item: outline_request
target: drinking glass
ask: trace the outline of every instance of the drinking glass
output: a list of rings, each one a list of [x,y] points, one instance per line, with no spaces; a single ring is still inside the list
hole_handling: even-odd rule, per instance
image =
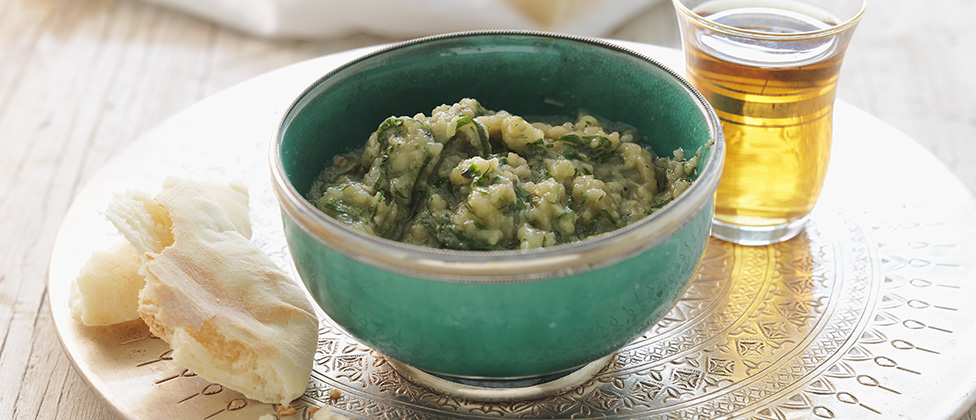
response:
[[[866,0],[672,0],[677,12],[685,54],[687,79],[705,96],[721,120],[727,146],[724,170],[716,195],[712,235],[721,239],[745,245],[766,245],[790,239],[801,231],[820,194],[828,166],[832,137],[832,111],[841,63],[854,30],[866,7]]]

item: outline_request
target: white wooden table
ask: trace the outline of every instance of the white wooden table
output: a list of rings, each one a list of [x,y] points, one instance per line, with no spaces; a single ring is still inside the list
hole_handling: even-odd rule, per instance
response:
[[[86,418],[112,419],[113,413],[71,367],[57,340],[47,307],[46,272],[52,244],[62,217],[77,191],[107,159],[158,122],[202,99],[235,84],[279,67],[329,53],[393,40],[360,34],[327,41],[271,41],[251,38],[196,19],[129,0],[0,0],[0,338],[0,418]],[[967,20],[976,14],[976,4],[967,0],[946,0],[937,4],[907,0],[873,1],[849,51],[841,76],[840,97],[900,129],[939,157],[972,191],[976,188],[976,82],[968,75],[976,65],[976,42]],[[666,2],[636,16],[609,37],[674,47],[679,47],[675,18]],[[963,418],[976,419],[976,409]]]

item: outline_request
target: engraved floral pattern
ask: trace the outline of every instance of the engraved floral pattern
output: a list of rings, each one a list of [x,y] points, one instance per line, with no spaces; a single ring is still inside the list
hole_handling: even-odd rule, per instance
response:
[[[491,403],[463,400],[441,394],[403,379],[385,358],[347,336],[323,315],[312,378],[300,402],[306,406],[332,405],[337,412],[355,419],[534,418],[700,419],[721,418],[777,419],[887,418],[886,401],[911,393],[909,385],[932,369],[957,327],[945,324],[946,315],[960,310],[961,304],[950,297],[965,287],[952,275],[965,257],[964,251],[945,241],[945,227],[938,224],[941,216],[925,205],[875,213],[816,214],[804,233],[796,239],[769,247],[749,248],[711,239],[695,278],[680,301],[655,327],[617,352],[609,366],[585,384],[562,395],[537,400]],[[137,368],[153,374],[158,387],[180,388],[186,405],[208,402],[207,414],[218,420],[243,409],[249,401],[231,391],[212,387],[205,381],[173,365],[166,355],[166,345],[134,331],[119,341],[146,356]],[[251,188],[254,241],[281,266],[293,270],[281,233],[280,214],[262,169],[242,172]]]

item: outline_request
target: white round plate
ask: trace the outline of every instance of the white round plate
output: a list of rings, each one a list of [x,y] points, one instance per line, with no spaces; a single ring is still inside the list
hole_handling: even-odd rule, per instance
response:
[[[384,358],[346,335],[321,313],[319,348],[307,391],[297,403],[299,416],[308,417],[307,407],[331,404],[337,413],[360,419],[501,418],[751,418],[755,419],[854,418],[954,419],[973,404],[976,368],[969,353],[976,343],[976,270],[974,266],[976,198],[941,164],[906,136],[847,103],[837,102],[833,155],[825,191],[804,233],[794,240],[768,247],[743,247],[712,239],[694,283],[666,319],[616,354],[609,366],[589,382],[565,394],[532,401],[493,403],[475,402],[442,395],[404,380]],[[140,321],[105,328],[86,328],[72,319],[67,306],[71,282],[93,250],[105,249],[121,239],[101,214],[113,193],[132,188],[155,192],[168,175],[211,181],[241,180],[250,188],[254,241],[278,263],[294,272],[281,230],[280,215],[269,182],[268,156],[272,134],[287,105],[309,84],[328,71],[373,49],[361,49],[314,59],[263,75],[202,101],[145,134],[105,166],[79,194],[64,219],[52,253],[49,278],[50,308],[64,348],[80,373],[122,417],[146,419],[253,419],[274,409],[208,382],[171,362],[167,344],[151,337]],[[621,43],[677,69],[683,68],[680,52],[642,44]]]

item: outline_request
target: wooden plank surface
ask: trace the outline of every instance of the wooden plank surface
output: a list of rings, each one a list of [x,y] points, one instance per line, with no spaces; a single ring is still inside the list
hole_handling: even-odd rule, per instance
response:
[[[46,306],[46,273],[49,254],[60,220],[78,190],[106,160],[153,125],[209,95],[275,68],[325,54],[392,40],[362,34],[324,41],[277,41],[252,38],[187,16],[131,0],[0,0],[0,341],[0,419],[71,418],[114,419],[112,411],[75,372],[59,345]],[[851,45],[842,73],[839,96],[907,133],[941,159],[972,191],[976,189],[976,80],[968,76],[976,66],[976,40],[968,20],[976,14],[976,1],[946,0],[936,3],[911,0],[873,1]],[[661,3],[634,17],[609,37],[675,47],[679,45],[674,15],[669,3]],[[883,149],[870,159],[884,159]],[[964,418],[976,419],[972,411]],[[868,158],[865,175],[870,176]]]

